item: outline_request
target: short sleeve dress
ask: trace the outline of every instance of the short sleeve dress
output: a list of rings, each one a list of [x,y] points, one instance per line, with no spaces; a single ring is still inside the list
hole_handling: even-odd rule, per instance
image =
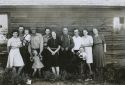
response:
[[[100,35],[96,37],[94,35],[93,38],[93,53],[95,65],[97,67],[104,67],[105,63],[104,58],[105,54],[104,56],[104,49],[103,45],[106,43],[103,35]]]
[[[39,56],[37,56],[33,57],[34,64],[33,62],[32,68],[35,69],[43,68],[44,66],[40,60]]]
[[[87,55],[86,59],[86,63],[93,63],[93,57],[92,50],[92,46],[86,46],[85,49],[85,51]],[[87,45],[91,43],[93,44],[93,40],[92,36],[88,35],[87,37],[83,36],[82,39],[82,43],[83,45]]]
[[[15,38],[13,37],[9,39],[7,45],[9,47],[11,47],[8,57],[7,64],[6,68],[7,67],[8,68],[12,68],[13,66],[16,67],[24,66],[24,63],[21,55],[18,47],[16,46],[19,46],[21,43],[20,38]],[[16,47],[18,48],[13,48]]]
[[[58,52],[54,55],[53,56],[49,50],[48,53],[49,60],[48,61],[50,62],[48,62],[50,66],[50,67],[55,66],[59,66],[60,64],[59,56],[59,52]],[[52,38],[48,40],[47,45],[51,50],[55,51],[58,47],[59,45],[60,47],[60,42],[59,38],[54,39]]]

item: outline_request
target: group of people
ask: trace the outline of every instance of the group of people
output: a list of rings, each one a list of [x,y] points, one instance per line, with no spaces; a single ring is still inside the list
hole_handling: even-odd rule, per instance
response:
[[[62,70],[66,71],[68,73],[84,75],[89,75],[89,76],[93,75],[94,71],[99,73],[102,74],[104,65],[105,65],[104,57],[105,55],[104,54],[106,51],[106,43],[104,37],[104,36],[99,34],[98,29],[94,28],[93,29],[93,36],[89,35],[87,29],[83,29],[82,32],[83,32],[83,36],[81,37],[79,34],[79,29],[75,29],[73,30],[74,34],[74,36],[69,35],[68,30],[68,28],[63,28],[61,37],[57,35],[56,31],[51,30],[50,28],[46,28],[45,31],[45,35],[41,35],[43,34],[37,32],[36,29],[37,28],[31,28],[31,34],[29,30],[30,29],[24,29],[24,27],[19,27],[19,29],[12,32],[12,37],[8,40],[7,47],[9,55],[8,54],[7,66],[5,67],[10,68],[12,68],[19,76],[23,72],[27,74],[32,74],[32,77],[35,76],[35,75],[38,70],[39,76],[41,76],[42,69],[49,70],[55,75],[55,79],[59,77]],[[92,69],[93,66],[96,69],[94,70]],[[31,72],[31,69],[33,69],[33,72]],[[91,77],[85,76],[89,78]]]

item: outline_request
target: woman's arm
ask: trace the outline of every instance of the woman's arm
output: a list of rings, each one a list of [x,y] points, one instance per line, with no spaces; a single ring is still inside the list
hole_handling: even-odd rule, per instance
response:
[[[89,47],[93,46],[93,38],[91,36],[87,39],[89,39],[89,43],[83,44],[81,45],[84,47]]]
[[[10,46],[7,46],[7,51],[9,54],[10,50]]]
[[[28,47],[28,51],[31,57],[32,57],[31,48],[31,44],[29,43]]]
[[[51,47],[47,47],[48,50],[52,53],[54,52],[49,48]]]
[[[56,53],[60,50],[61,46],[59,44],[58,48],[54,51]]]
[[[106,44],[104,44],[104,52],[108,51],[106,49]]]

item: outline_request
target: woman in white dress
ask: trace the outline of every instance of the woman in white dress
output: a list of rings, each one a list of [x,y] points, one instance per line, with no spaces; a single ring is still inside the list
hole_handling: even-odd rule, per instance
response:
[[[9,39],[7,44],[7,48],[9,55],[8,54],[8,59],[6,68],[12,68],[15,73],[16,71],[16,67],[18,67],[19,68],[17,72],[18,74],[19,75],[20,75],[20,71],[21,72],[24,65],[24,63],[21,55],[19,49],[21,46],[21,41],[19,37],[18,36],[18,31],[13,31],[13,32],[12,36],[13,34],[12,38]]]
[[[85,52],[86,52],[88,56],[86,58],[86,62],[88,65],[90,73],[90,75],[93,73],[91,67],[91,63],[93,63],[93,59],[92,50],[93,40],[92,36],[88,35],[88,31],[87,30],[83,30],[84,37],[83,35],[82,40],[82,46],[85,47]]]

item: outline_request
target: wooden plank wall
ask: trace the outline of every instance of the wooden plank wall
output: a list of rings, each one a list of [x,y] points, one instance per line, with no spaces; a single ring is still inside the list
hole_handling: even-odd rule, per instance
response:
[[[120,63],[120,65],[124,65],[125,63],[123,60],[125,60],[125,38],[124,33],[122,34],[117,34],[113,33],[113,29],[112,25],[113,21],[113,17],[121,16],[122,18],[125,14],[125,9],[115,8],[95,8],[71,7],[65,7],[59,8],[61,7],[47,8],[22,8],[16,7],[18,8],[0,8],[0,13],[8,13],[9,15],[9,31],[11,31],[13,29],[18,28],[18,26],[22,25],[29,28],[32,27],[37,27],[43,34],[43,31],[46,26],[56,30],[60,34],[63,27],[68,27],[72,35],[72,31],[74,28],[78,28],[82,31],[83,28],[87,28],[91,33],[93,27],[95,27],[99,28],[100,32],[101,33],[105,36],[107,44],[107,50],[106,57],[107,63],[115,62],[116,63]],[[121,62],[122,60],[122,64]]]

